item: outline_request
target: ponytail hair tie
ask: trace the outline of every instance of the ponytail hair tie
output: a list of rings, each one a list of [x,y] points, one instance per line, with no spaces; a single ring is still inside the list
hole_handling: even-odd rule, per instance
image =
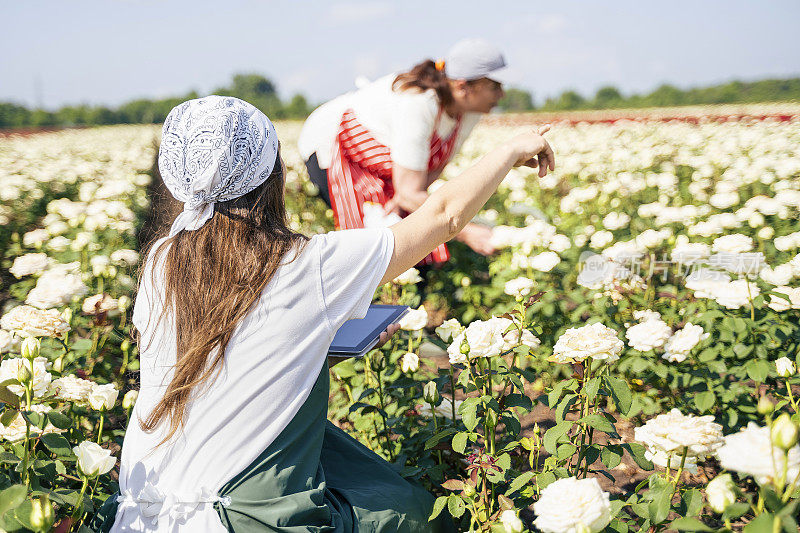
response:
[[[443,60],[439,60],[435,62],[435,67],[437,71],[443,72],[445,67],[445,61]]]

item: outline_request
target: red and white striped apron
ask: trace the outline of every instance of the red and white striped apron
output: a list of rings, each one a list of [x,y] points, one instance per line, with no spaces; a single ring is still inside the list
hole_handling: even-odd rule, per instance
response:
[[[357,120],[351,108],[344,112],[332,155],[332,160],[327,173],[332,207],[337,229],[363,228],[363,203],[371,202],[383,205],[394,196],[392,177],[393,165],[389,148],[375,140],[371,133]],[[428,172],[436,171],[444,167],[452,156],[461,123],[460,117],[451,133],[445,141],[439,137],[435,128],[431,139]],[[432,264],[446,262],[450,256],[446,246],[442,244],[422,260],[420,264]]]

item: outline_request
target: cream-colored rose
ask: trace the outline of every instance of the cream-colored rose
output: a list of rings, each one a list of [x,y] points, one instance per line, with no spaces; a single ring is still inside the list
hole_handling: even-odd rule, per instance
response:
[[[499,355],[503,350],[506,343],[504,336],[511,323],[509,319],[494,317],[486,321],[473,321],[462,333],[456,337],[448,348],[451,362],[465,362],[460,357],[462,345],[466,341],[469,347],[468,358],[490,357]]]
[[[724,512],[726,508],[736,501],[736,486],[730,473],[724,473],[717,476],[709,482],[706,488],[706,497],[710,507],[716,512],[720,514]]]
[[[683,415],[678,409],[673,409],[669,412],[659,415],[649,420],[642,426],[634,429],[635,440],[645,445],[647,458],[662,466],[666,466],[668,460],[671,467],[679,464],[683,454],[687,453],[687,459],[702,459],[712,454],[723,445],[722,426],[714,422],[714,417],[710,415],[704,416]],[[697,461],[690,461],[689,465],[693,465]]]
[[[738,309],[749,304],[750,300],[760,294],[760,289],[756,284],[744,279],[738,279],[725,284],[715,285],[712,289],[712,297],[719,305],[729,309]]]
[[[402,317],[399,324],[400,324],[401,329],[409,331],[414,331],[423,329],[427,324],[428,320],[428,315],[423,305],[416,309],[411,309]]]
[[[775,361],[776,366],[776,370],[779,376],[786,378],[792,376],[796,373],[796,368],[794,362],[787,357],[784,356]]]
[[[734,234],[722,236],[715,239],[712,244],[712,251],[717,252],[738,253],[749,252],[753,247],[753,242],[751,238],[742,234]]]
[[[556,252],[546,251],[533,256],[530,261],[531,268],[543,272],[549,272],[562,261]]]
[[[32,381],[34,397],[38,398],[44,396],[47,392],[53,376],[48,372],[49,363],[45,357],[36,357],[33,361]],[[12,379],[18,379],[18,376],[23,367],[31,372],[31,362],[23,358],[6,358],[0,364],[0,382]],[[7,387],[9,391],[21,397],[25,394],[25,388],[21,385],[12,384]]]
[[[111,451],[103,448],[98,444],[90,441],[84,441],[77,446],[73,447],[73,452],[78,458],[77,462],[80,471],[85,477],[92,478],[104,474],[110,471],[116,463],[116,459],[111,455]]]
[[[45,253],[30,253],[15,258],[9,272],[18,279],[28,275],[39,273],[47,269],[52,261]]]
[[[100,410],[104,409],[108,410],[113,408],[119,393],[113,384],[105,384],[101,385],[97,384],[93,384],[92,388],[89,393],[87,399],[89,404],[93,409]]]
[[[36,285],[28,294],[26,298],[26,304],[42,309],[46,309],[67,305],[75,298],[85,295],[89,289],[83,282],[79,274],[66,272],[61,268],[45,272],[37,281]]]
[[[535,282],[525,277],[519,277],[505,282],[504,289],[505,294],[509,295],[516,298],[521,298],[529,294],[535,285]]]
[[[6,425],[0,424],[0,437],[5,439],[10,442],[14,442],[26,438],[27,424],[23,416],[18,412],[10,422]],[[48,422],[42,432],[37,426],[30,425],[30,436],[35,437],[41,434],[54,433],[60,433],[66,430],[59,429]],[[42,414],[49,412],[52,408],[43,404],[32,404],[29,410]]]
[[[111,261],[118,263],[122,263],[128,265],[136,265],[139,261],[140,258],[139,253],[134,250],[128,249],[118,249],[111,253],[110,257]]]
[[[103,293],[86,298],[82,305],[82,312],[89,315],[95,315],[105,313],[110,317],[118,316],[120,312],[118,301],[107,294]]]
[[[664,322],[660,318],[651,318],[644,320],[638,324],[633,325],[627,329],[626,334],[629,346],[639,351],[644,352],[662,347],[672,334],[671,328]]]
[[[441,402],[435,409],[435,413],[437,417],[445,417],[452,420],[453,410],[452,399],[442,396],[441,398]],[[417,406],[417,411],[421,416],[432,417],[432,412],[429,404],[425,403]],[[456,400],[455,404],[456,420],[461,419],[461,416],[459,412],[460,407],[464,400]]]
[[[20,339],[13,336],[10,332],[0,328],[0,354],[18,349],[20,345]]]
[[[453,337],[463,331],[464,327],[457,320],[453,318],[446,321],[436,328],[435,329],[436,334],[445,342],[449,342]]]
[[[709,257],[711,251],[709,246],[704,243],[699,243],[685,242],[680,244],[676,244],[671,253],[671,258],[673,262],[684,265],[690,265],[708,257]]]
[[[57,397],[63,400],[83,403],[88,402],[89,395],[94,385],[92,381],[80,378],[73,375],[68,375],[52,381],[50,389]]]
[[[778,286],[771,291],[787,296],[788,300],[770,293],[770,301],[768,306],[775,311],[781,312],[790,309],[800,309],[800,287]]]
[[[596,533],[601,531],[611,522],[611,508],[608,493],[602,490],[596,478],[587,478],[579,480],[574,477],[557,480],[543,489],[538,501],[533,504],[534,511],[537,516],[534,522],[535,526],[544,533]]]
[[[781,476],[785,465],[788,473],[787,479],[795,479],[800,472],[800,446],[796,445],[788,451],[788,465],[784,459],[784,451],[778,447],[771,444],[769,427],[762,427],[751,421],[747,427],[736,433],[725,436],[723,446],[717,450],[716,454],[722,468],[753,477],[761,485],[771,483]]]
[[[44,229],[36,229],[23,234],[23,246],[28,247],[40,248],[44,242],[48,240],[50,236],[48,231]]]
[[[523,531],[524,527],[523,523],[514,510],[509,509],[502,512],[500,516],[500,521],[502,524],[506,533],[520,533]]]
[[[14,331],[19,335],[23,337],[33,336],[36,337],[54,337],[61,338],[70,330],[70,326],[61,316],[56,309],[52,309],[44,311],[27,305],[22,305],[12,309],[0,318],[0,325],[5,329]]]
[[[138,398],[138,394],[139,394],[137,390],[129,390],[124,396],[122,401],[122,405],[124,409],[129,410],[133,408]]]
[[[419,283],[422,279],[417,269],[412,267],[404,272],[399,276],[393,279],[393,283],[401,285],[407,285]]]
[[[402,372],[406,373],[410,373],[414,372],[418,369],[419,365],[419,358],[416,353],[408,352],[402,356],[401,364],[401,368]]]
[[[794,276],[791,264],[785,263],[772,268],[766,265],[759,273],[759,277],[768,283],[778,286],[784,286],[789,283]]]
[[[576,328],[570,328],[559,337],[553,349],[553,357],[557,362],[564,363],[573,361],[580,362],[588,358],[610,362],[616,361],[624,346],[623,342],[617,337],[617,332],[600,323],[596,323]]]
[[[664,346],[665,352],[661,357],[671,362],[683,362],[687,357],[693,348],[703,340],[709,337],[710,333],[705,333],[702,327],[688,322],[682,329],[674,333],[666,342]]]

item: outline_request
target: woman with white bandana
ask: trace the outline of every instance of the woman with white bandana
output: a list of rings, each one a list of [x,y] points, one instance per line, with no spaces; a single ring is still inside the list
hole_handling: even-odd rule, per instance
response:
[[[180,104],[169,113],[164,125],[158,165],[168,190],[185,205],[167,235],[154,243],[145,261],[132,319],[139,333],[141,388],[123,441],[118,493],[109,498],[91,522],[95,531],[201,531],[205,532],[298,531],[454,531],[453,523],[444,518],[427,522],[434,498],[420,486],[406,481],[385,461],[326,420],[329,377],[326,353],[336,331],[348,319],[364,317],[377,286],[395,278],[461,229],[489,197],[514,164],[538,164],[542,176],[554,163],[552,151],[539,133],[522,134],[491,153],[464,174],[436,191],[416,212],[389,228],[356,229],[306,237],[288,229],[283,194],[285,173],[274,128],[268,118],[251,105],[232,97],[210,96]]]

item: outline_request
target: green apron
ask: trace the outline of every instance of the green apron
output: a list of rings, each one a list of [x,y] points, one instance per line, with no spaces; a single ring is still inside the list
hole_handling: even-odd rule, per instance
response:
[[[219,489],[218,496],[230,498],[228,506],[216,501],[213,505],[229,532],[369,532],[457,532],[450,517],[441,516],[432,522],[427,521],[435,498],[422,487],[406,480],[391,468],[390,464],[327,420],[329,374],[327,360],[308,398],[291,421],[276,439],[244,470]],[[113,523],[117,508],[116,493],[108,498],[89,524],[93,531],[108,533]]]

